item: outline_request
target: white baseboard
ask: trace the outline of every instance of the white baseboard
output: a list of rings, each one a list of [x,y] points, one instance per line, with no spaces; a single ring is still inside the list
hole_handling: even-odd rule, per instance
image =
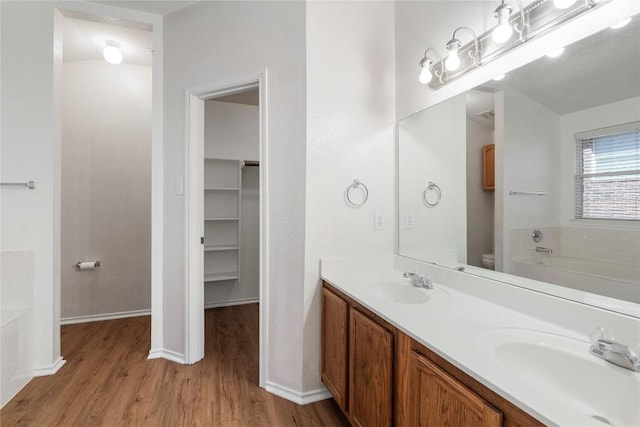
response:
[[[265,390],[273,394],[293,402],[300,405],[304,405],[327,399],[332,397],[329,391],[324,386],[323,388],[306,392],[301,392],[267,381]]]
[[[205,303],[204,306],[205,309],[222,307],[240,305],[246,304],[259,303],[259,298],[248,298],[242,299],[231,300],[220,302]]]
[[[170,350],[164,349],[152,349],[148,355],[148,359],[157,359],[161,358],[180,364],[186,364],[185,356],[183,354],[175,352]]]
[[[60,323],[62,325],[66,325],[83,323],[90,322],[110,320],[133,317],[146,316],[151,315],[151,310],[137,310],[121,312],[101,314],[95,315],[77,316],[73,317],[61,318]]]
[[[48,366],[34,368],[33,373],[34,377],[53,375],[58,372],[58,370],[67,362],[60,356],[54,363]]]

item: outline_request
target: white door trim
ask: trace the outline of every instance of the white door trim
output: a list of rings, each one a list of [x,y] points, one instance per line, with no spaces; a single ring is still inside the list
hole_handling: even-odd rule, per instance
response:
[[[260,213],[259,298],[260,307],[259,384],[263,389],[266,385],[266,377],[268,338],[268,180],[267,95],[267,69],[262,72],[245,75],[223,81],[219,81],[186,90],[187,124],[187,133],[186,138],[188,142],[186,172],[187,182],[185,183],[187,199],[185,205],[187,211],[185,217],[187,222],[186,261],[187,268],[186,279],[188,285],[186,290],[185,349],[185,359],[188,364],[196,363],[204,357],[204,310],[203,259],[200,238],[203,234],[203,196],[204,118],[204,100],[239,92],[252,88],[258,88],[260,99],[259,103],[260,177],[260,193],[259,209]]]

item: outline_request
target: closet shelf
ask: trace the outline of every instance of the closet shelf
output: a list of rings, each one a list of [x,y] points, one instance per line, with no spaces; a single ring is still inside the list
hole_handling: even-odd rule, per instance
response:
[[[238,245],[206,245],[204,246],[204,250],[205,252],[214,251],[225,251],[238,250],[240,249]]]
[[[205,274],[204,277],[204,282],[215,282],[222,281],[235,280],[239,279],[239,275],[238,272],[225,272],[223,273],[215,273]]]
[[[240,219],[237,217],[215,217],[211,217],[209,218],[204,218],[205,221],[237,221]]]

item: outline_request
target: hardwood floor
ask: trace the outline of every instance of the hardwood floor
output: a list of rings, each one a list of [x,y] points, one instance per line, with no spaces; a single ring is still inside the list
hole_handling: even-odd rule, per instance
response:
[[[142,317],[64,326],[61,332],[62,352],[67,362],[55,376],[35,378],[10,402],[0,411],[0,426],[173,426],[348,426],[346,420],[332,400],[301,406],[270,394],[258,387],[258,305],[248,305],[207,310],[205,314],[205,359],[193,365],[181,365],[159,359],[147,360],[150,343],[150,317]]]

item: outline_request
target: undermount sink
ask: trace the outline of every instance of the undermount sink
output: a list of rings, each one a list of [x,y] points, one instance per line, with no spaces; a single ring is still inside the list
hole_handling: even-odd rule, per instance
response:
[[[435,285],[433,289],[424,289],[413,286],[408,281],[405,283],[400,281],[390,280],[388,281],[379,281],[369,282],[365,284],[366,291],[379,298],[389,301],[402,304],[422,304],[427,302],[434,298],[439,298],[449,295],[444,291]]]
[[[507,369],[511,375],[559,403],[576,411],[593,420],[593,425],[609,425],[640,426],[640,374],[614,365],[592,355],[588,352],[589,342],[555,334],[523,329],[507,328],[491,330],[482,337],[481,344],[501,367]]]

